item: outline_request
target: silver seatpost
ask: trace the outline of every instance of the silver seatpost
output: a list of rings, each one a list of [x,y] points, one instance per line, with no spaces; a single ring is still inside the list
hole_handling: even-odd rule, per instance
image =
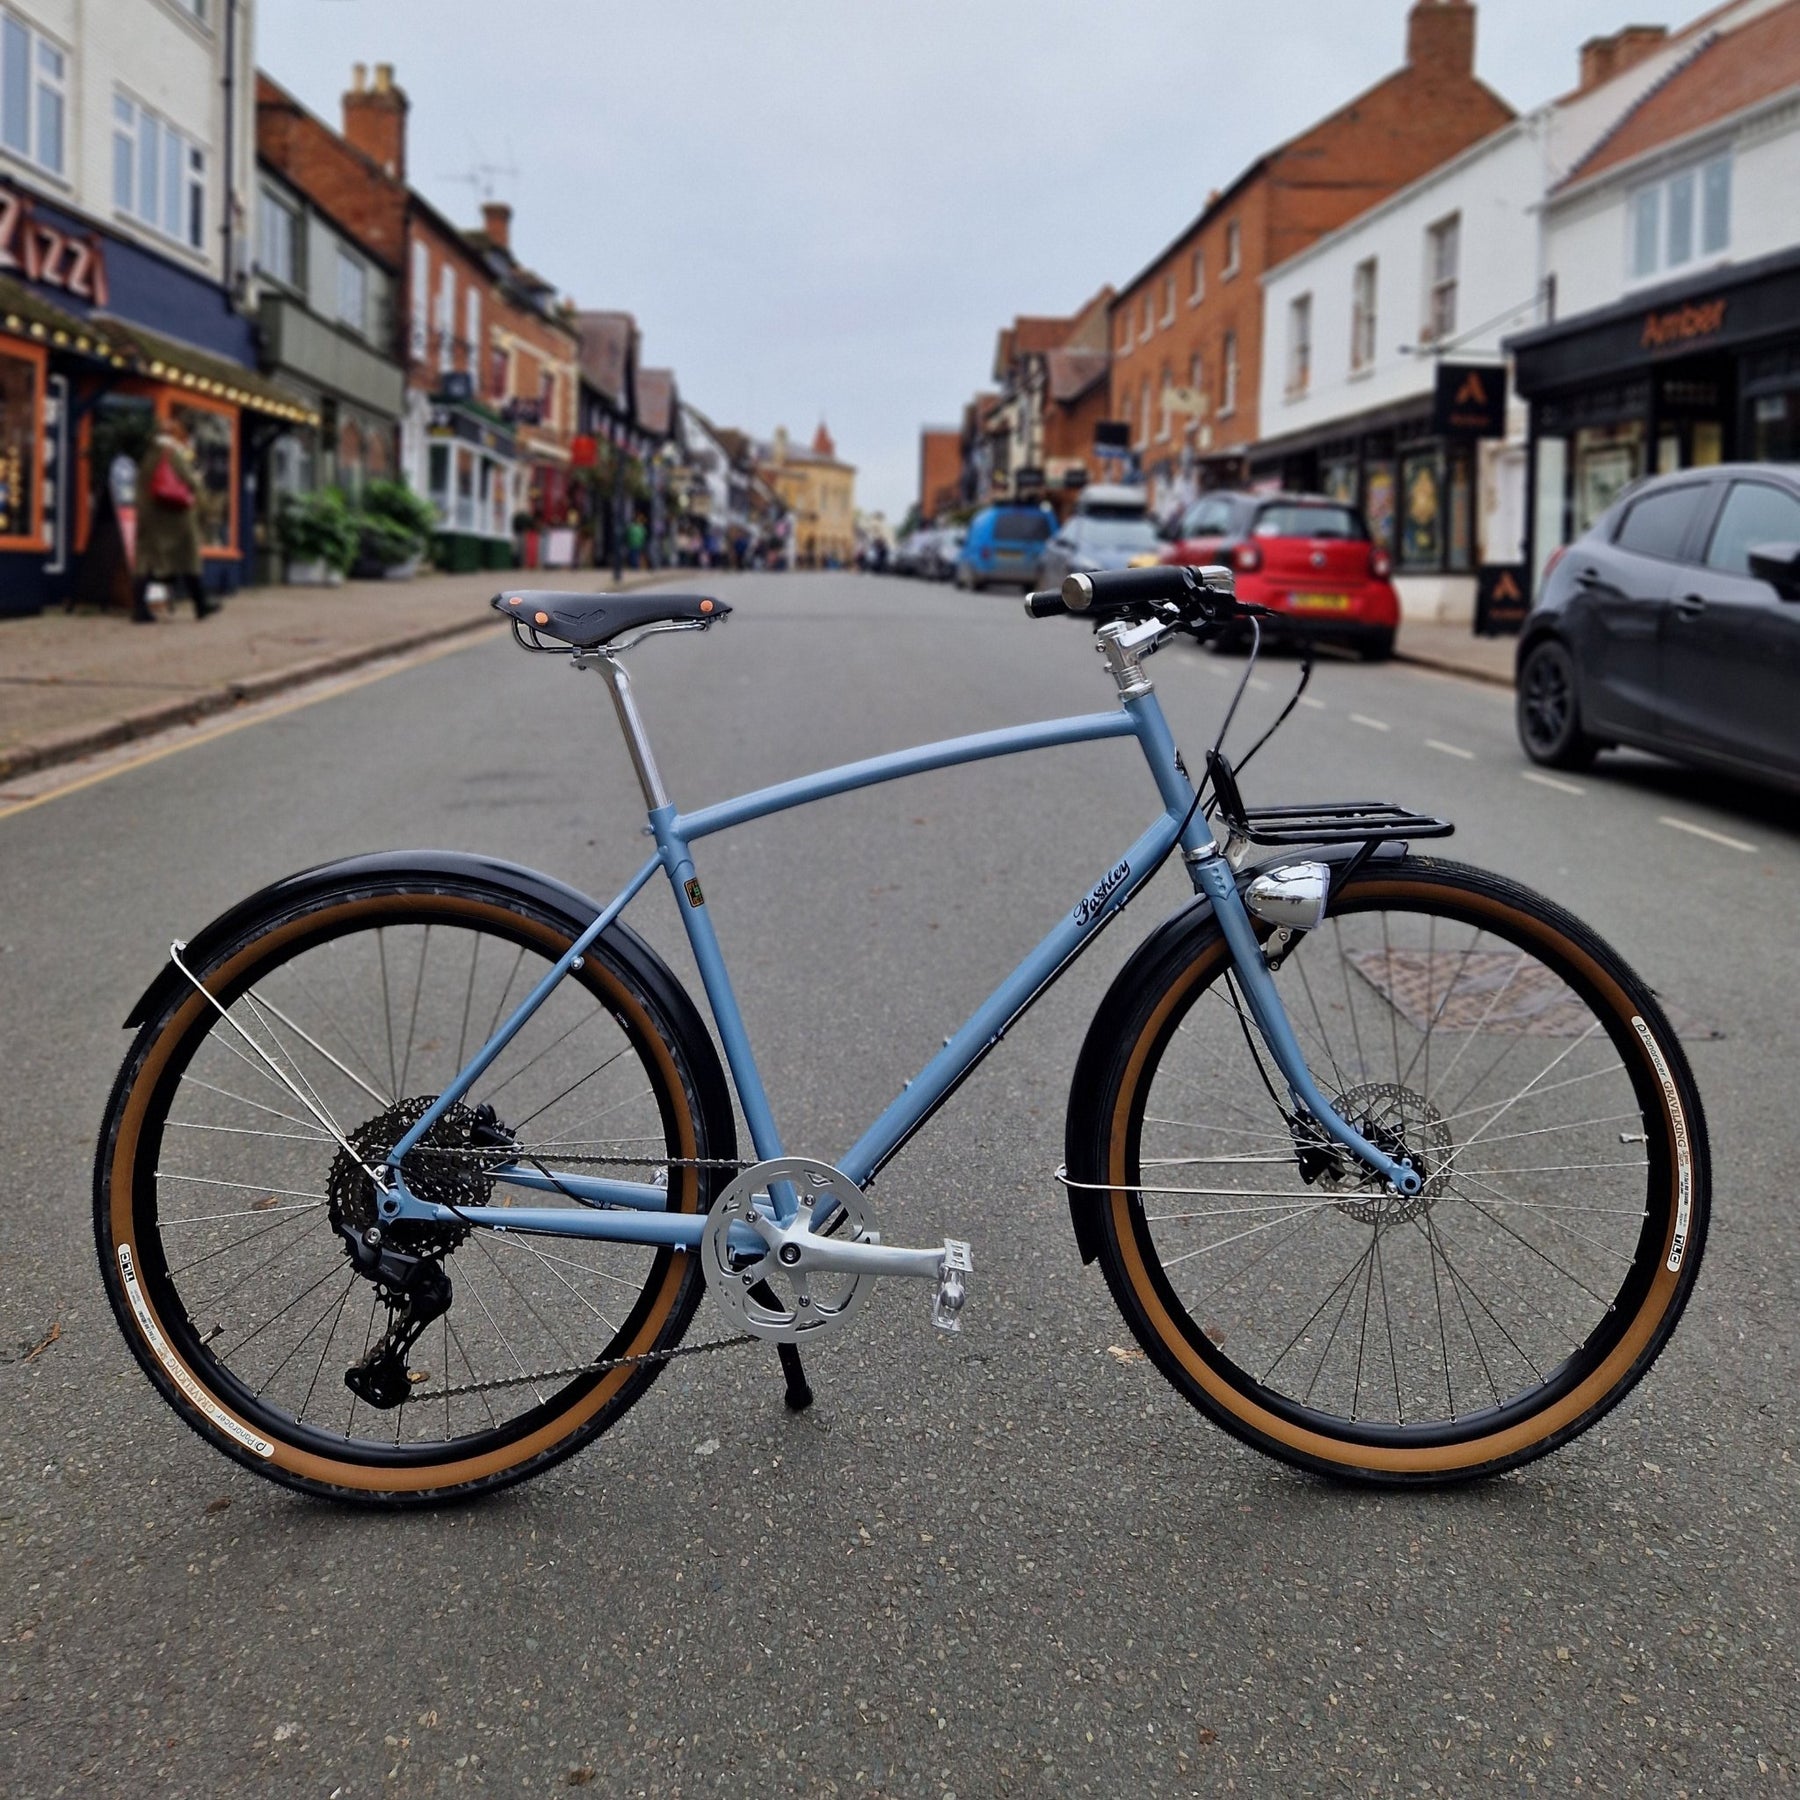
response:
[[[669,797],[664,787],[645,727],[634,700],[630,680],[622,662],[610,654],[601,652],[590,658],[579,658],[581,665],[598,664],[605,674],[619,723],[648,807],[653,812],[669,804]]]

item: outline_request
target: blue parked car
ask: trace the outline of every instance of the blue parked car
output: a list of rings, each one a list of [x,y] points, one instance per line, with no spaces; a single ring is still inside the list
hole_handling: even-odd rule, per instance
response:
[[[1015,583],[1027,588],[1034,586],[1043,549],[1056,527],[1056,517],[1048,507],[1035,504],[996,504],[981,510],[971,521],[955,568],[955,585],[976,592],[994,580]]]

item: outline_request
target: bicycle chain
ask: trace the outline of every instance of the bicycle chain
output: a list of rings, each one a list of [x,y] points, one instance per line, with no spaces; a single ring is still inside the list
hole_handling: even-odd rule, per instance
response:
[[[588,1374],[603,1375],[616,1369],[644,1364],[661,1363],[760,1341],[753,1334],[745,1333],[736,1337],[713,1340],[699,1345],[680,1345],[618,1358],[600,1359],[590,1363],[443,1388],[408,1396],[408,1401],[421,1404],[545,1381],[561,1381]]]

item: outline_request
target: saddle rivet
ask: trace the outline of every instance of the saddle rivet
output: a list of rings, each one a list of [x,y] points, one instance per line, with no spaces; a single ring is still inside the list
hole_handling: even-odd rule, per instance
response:
[[[535,622],[539,625],[547,625],[549,622],[549,616],[547,612],[539,611],[535,615]]]

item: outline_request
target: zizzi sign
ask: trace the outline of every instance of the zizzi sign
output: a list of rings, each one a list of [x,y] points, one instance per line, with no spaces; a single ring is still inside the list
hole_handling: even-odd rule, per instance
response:
[[[1705,302],[1688,304],[1668,310],[1649,314],[1644,318],[1640,342],[1643,349],[1653,351],[1717,336],[1725,326],[1728,303],[1724,297]]]
[[[102,308],[109,302],[103,247],[98,236],[75,237],[37,217],[30,199],[8,187],[0,187],[0,271],[19,270],[30,283],[61,290]]]

